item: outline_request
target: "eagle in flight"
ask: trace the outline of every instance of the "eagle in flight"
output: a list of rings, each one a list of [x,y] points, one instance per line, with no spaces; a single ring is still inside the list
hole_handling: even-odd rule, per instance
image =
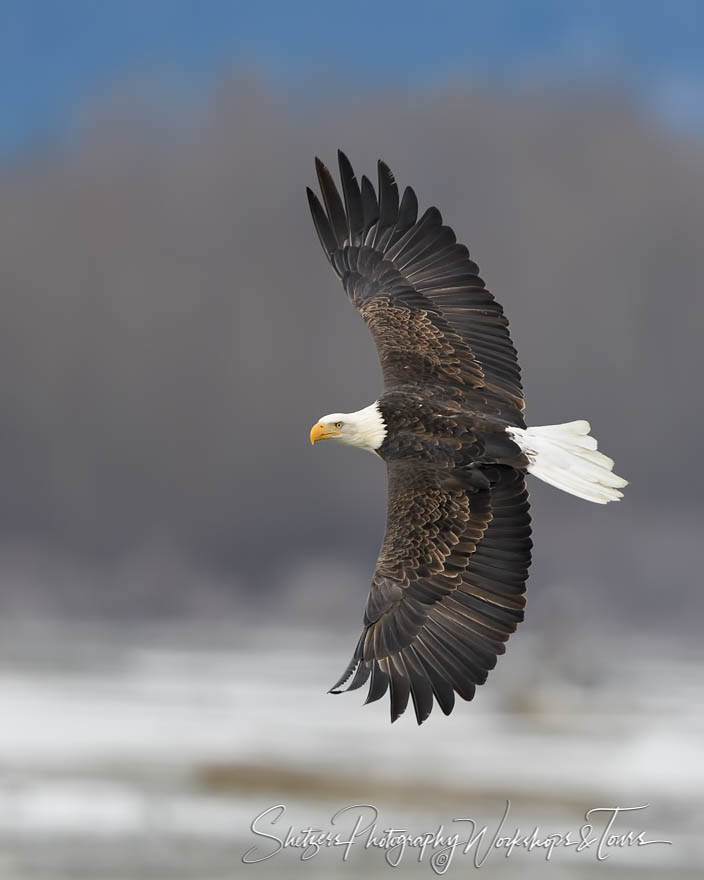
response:
[[[573,495],[601,504],[621,498],[626,481],[612,473],[613,461],[598,451],[587,421],[527,428],[519,364],[503,310],[485,286],[476,264],[433,206],[419,217],[416,193],[408,186],[401,195],[389,167],[379,160],[377,191],[365,175],[358,183],[347,156],[338,153],[342,197],[327,167],[315,159],[322,201],[308,188],[307,193],[312,217],[324,252],[374,339],[382,368],[384,390],[375,402],[357,412],[325,414],[311,429],[310,441],[334,440],[370,451],[387,462],[388,494],[386,530],[364,613],[364,627],[350,663],[330,692],[357,689],[370,680],[367,702],[378,700],[389,690],[392,722],[412,703],[419,725],[430,715],[434,698],[445,715],[452,711],[456,695],[470,701],[524,615],[525,593],[532,543],[526,476],[527,472]]]

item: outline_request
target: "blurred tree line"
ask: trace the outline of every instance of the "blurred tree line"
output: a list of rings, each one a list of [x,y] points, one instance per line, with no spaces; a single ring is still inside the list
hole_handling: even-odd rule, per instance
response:
[[[403,185],[414,185],[422,208],[435,203],[477,260],[488,285],[506,309],[523,366],[530,422],[540,424],[584,417],[631,484],[626,501],[601,519],[552,493],[540,515],[554,515],[556,530],[576,522],[572,543],[584,548],[592,527],[603,530],[627,528],[633,546],[624,550],[623,530],[603,552],[619,555],[628,600],[643,586],[626,562],[671,533],[674,566],[695,556],[697,527],[684,539],[680,523],[701,509],[702,470],[696,466],[701,446],[702,231],[704,227],[704,155],[700,142],[675,135],[642,116],[625,98],[596,93],[508,94],[454,86],[414,96],[395,89],[294,100],[257,78],[241,77],[224,84],[198,114],[165,124],[147,102],[116,101],[91,114],[65,148],[6,162],[0,169],[0,566],[6,605],[19,584],[61,608],[62,596],[112,590],[103,575],[139,557],[160,569],[148,607],[195,590],[191,569],[214,579],[213,595],[226,594],[236,580],[276,593],[282,576],[308,558],[351,560],[370,570],[382,532],[385,490],[381,464],[347,449],[309,449],[308,428],[322,412],[357,409],[376,397],[380,375],[373,346],[323,257],[309,217],[303,188],[314,181],[313,155],[333,165],[338,145],[347,151],[358,174],[374,176],[377,157],[386,159]],[[144,592],[126,575],[115,586],[127,607],[144,608]],[[77,588],[75,578],[55,574],[69,560],[103,574]],[[564,562],[573,548],[569,538],[550,548]],[[17,579],[29,559],[40,574]],[[661,577],[644,564],[656,596]]]

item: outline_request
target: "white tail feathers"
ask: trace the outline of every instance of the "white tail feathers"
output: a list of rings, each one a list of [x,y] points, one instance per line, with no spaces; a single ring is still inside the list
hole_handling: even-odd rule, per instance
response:
[[[614,461],[597,450],[597,440],[589,434],[590,426],[585,419],[562,424],[527,428],[509,427],[507,431],[529,459],[528,471],[540,479],[564,491],[593,502],[603,504],[623,497],[620,489],[627,485],[627,481],[612,472]]]

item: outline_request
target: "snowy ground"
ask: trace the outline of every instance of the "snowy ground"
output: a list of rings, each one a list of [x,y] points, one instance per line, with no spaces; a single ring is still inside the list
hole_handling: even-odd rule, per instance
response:
[[[296,633],[298,649],[285,634],[223,628],[65,631],[37,624],[3,632],[0,660],[0,879],[7,880],[57,878],[189,878],[209,880],[239,876],[390,876],[383,848],[355,846],[344,863],[338,847],[304,862],[293,848],[252,866],[242,865],[242,854],[255,845],[260,856],[275,848],[275,842],[253,833],[249,825],[264,809],[283,803],[287,812],[270,834],[285,826],[331,828],[331,815],[350,804],[371,804],[379,809],[378,827],[404,828],[417,834],[453,827],[453,818],[473,818],[493,834],[510,799],[511,807],[502,834],[539,829],[539,835],[577,833],[590,807],[651,805],[647,809],[617,820],[614,831],[645,831],[645,838],[672,840],[672,845],[612,847],[606,860],[598,863],[593,850],[556,849],[547,867],[543,851],[490,852],[481,871],[488,878],[520,873],[522,877],[644,876],[699,877],[704,861],[703,661],[664,644],[602,640],[601,649],[569,644],[548,652],[524,636],[515,643],[473,705],[460,704],[449,719],[437,712],[419,729],[410,714],[390,727],[386,701],[362,708],[360,693],[336,697],[324,693],[346,662],[351,645],[316,632]],[[419,863],[409,847],[402,860],[404,874],[434,876],[427,856]],[[472,855],[455,855],[447,876],[465,876],[473,868]]]

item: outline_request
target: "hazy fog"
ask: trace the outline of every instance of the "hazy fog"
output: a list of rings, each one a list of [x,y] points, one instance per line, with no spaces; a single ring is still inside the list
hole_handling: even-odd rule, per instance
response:
[[[70,147],[0,169],[0,404],[0,570],[4,610],[112,616],[237,610],[250,599],[280,618],[293,604],[314,616],[361,604],[381,537],[385,494],[383,465],[355,450],[308,445],[308,427],[325,411],[358,409],[378,395],[379,372],[373,345],[323,257],[308,214],[303,188],[314,181],[313,155],[332,163],[340,145],[359,173],[374,174],[377,156],[388,161],[401,183],[415,186],[422,208],[436,203],[478,262],[489,287],[505,307],[523,366],[530,424],[585,418],[630,485],[623,503],[598,508],[541,486],[533,493],[537,552],[530,585],[537,614],[588,612],[597,595],[616,620],[682,625],[704,610],[697,572],[702,525],[702,392],[704,156],[700,142],[688,142],[638,116],[626,99],[598,93],[503,94],[448,87],[443,93],[343,89],[339,98],[289,99],[262,80],[243,76],[222,87],[198,114],[165,121],[149,97],[128,96],[89,113]]]

